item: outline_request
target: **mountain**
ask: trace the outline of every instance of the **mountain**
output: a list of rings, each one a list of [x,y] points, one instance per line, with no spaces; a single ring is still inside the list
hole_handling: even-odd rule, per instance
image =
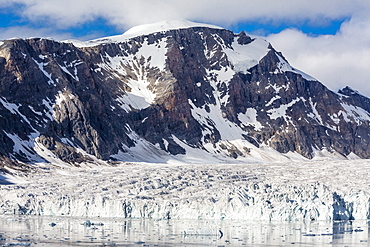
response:
[[[135,27],[124,34],[86,42],[72,41],[59,42],[54,40],[36,38],[4,40],[0,44],[0,157],[3,166],[17,166],[42,162],[65,163],[129,161],[166,162],[173,160],[199,163],[281,161],[326,157],[337,158],[370,158],[370,99],[347,87],[335,93],[314,78],[292,67],[280,52],[276,51],[266,40],[248,35],[244,32],[237,34],[219,27],[185,21],[165,21],[158,23]]]

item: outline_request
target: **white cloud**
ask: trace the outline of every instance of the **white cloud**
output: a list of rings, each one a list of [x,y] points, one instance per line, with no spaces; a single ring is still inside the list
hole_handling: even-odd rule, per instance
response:
[[[285,30],[277,34],[270,35],[268,39],[277,50],[281,51],[291,64],[300,69],[313,76],[330,88],[335,91],[348,85],[365,95],[370,97],[369,77],[370,79],[370,19],[366,19],[353,17],[350,21],[343,23],[338,33],[334,35],[324,35],[316,37],[311,37],[303,33],[298,30],[290,29]]]
[[[66,33],[61,33],[54,30],[50,28],[32,28],[24,26],[13,26],[15,27],[4,28],[0,28],[0,40],[16,38],[28,38],[35,37],[50,38],[58,40],[63,40],[71,37],[72,34]]]
[[[281,21],[297,21],[308,20],[319,23],[326,19],[335,19],[350,16],[360,11],[369,10],[370,6],[370,2],[362,0],[298,0],[246,0],[185,0],[107,0],[103,1],[99,0],[46,0],[3,0],[2,5],[8,5],[11,3],[23,4],[22,15],[34,21],[47,19],[55,25],[62,27],[73,26],[93,19],[98,16],[106,18],[109,22],[123,29],[126,29],[134,25],[153,22],[165,19],[182,18],[201,21],[210,22],[217,24],[229,25],[240,21],[257,20],[255,19]]]
[[[32,38],[32,37],[53,39],[60,41],[70,39],[87,40],[91,40],[102,35],[98,32],[91,32],[83,37],[79,36],[78,38],[74,37],[72,33],[65,32],[61,31],[51,28],[34,28],[27,26],[15,26],[11,27],[5,28],[0,28],[0,40],[10,39],[17,38]]]

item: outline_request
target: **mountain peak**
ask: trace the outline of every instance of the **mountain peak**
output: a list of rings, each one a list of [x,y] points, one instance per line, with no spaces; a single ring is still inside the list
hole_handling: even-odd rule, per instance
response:
[[[112,36],[84,42],[73,40],[68,40],[64,42],[69,42],[73,43],[76,47],[85,47],[94,46],[105,43],[118,42],[122,42],[128,39],[153,33],[162,32],[173,30],[185,29],[189,28],[198,27],[203,27],[215,29],[225,29],[215,25],[200,23],[198,23],[183,19],[184,20],[166,20],[154,23],[135,26],[129,29],[124,33],[120,35]]]
[[[207,24],[202,23],[198,23],[187,20],[166,20],[158,22],[149,24],[147,24],[141,25],[133,27],[126,31],[123,35],[127,36],[131,36],[131,37],[144,35],[157,32],[160,32],[172,30],[183,29],[195,27],[205,27],[217,29],[222,29],[224,28],[218,26]]]
[[[348,86],[347,86],[343,88],[338,91],[338,93],[348,96],[356,94],[361,94],[356,90],[355,90]]]

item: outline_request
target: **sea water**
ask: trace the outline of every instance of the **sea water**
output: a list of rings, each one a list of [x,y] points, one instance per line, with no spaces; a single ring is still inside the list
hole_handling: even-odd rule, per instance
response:
[[[222,220],[164,220],[109,218],[85,218],[38,216],[0,216],[0,246],[46,246],[50,247],[63,246],[369,246],[369,221],[345,221],[325,222],[321,221],[307,222],[274,222],[252,221]]]

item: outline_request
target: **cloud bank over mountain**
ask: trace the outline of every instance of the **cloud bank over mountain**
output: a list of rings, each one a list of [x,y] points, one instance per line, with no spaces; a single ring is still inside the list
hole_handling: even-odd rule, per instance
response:
[[[272,20],[276,22],[286,21],[290,22],[307,21],[321,25],[329,20],[352,16],[360,14],[366,16],[365,14],[370,7],[370,3],[363,1],[356,1],[344,0],[339,2],[334,0],[322,1],[316,0],[306,1],[308,0],[297,1],[293,0],[271,1],[267,0],[257,1],[246,1],[234,0],[230,1],[214,0],[205,0],[199,1],[195,0],[183,1],[176,0],[172,1],[155,0],[151,1],[141,0],[137,1],[121,0],[109,0],[105,1],[89,0],[81,0],[76,2],[72,0],[60,1],[52,0],[48,1],[32,0],[8,0],[0,4],[1,7],[18,5],[19,9],[18,11],[20,15],[32,21],[38,21],[47,19],[55,25],[60,26],[74,26],[93,19],[97,17],[104,17],[112,24],[120,28],[124,29],[141,24],[159,21],[165,19],[176,19],[181,18],[216,23],[225,25],[258,19],[262,21]]]

